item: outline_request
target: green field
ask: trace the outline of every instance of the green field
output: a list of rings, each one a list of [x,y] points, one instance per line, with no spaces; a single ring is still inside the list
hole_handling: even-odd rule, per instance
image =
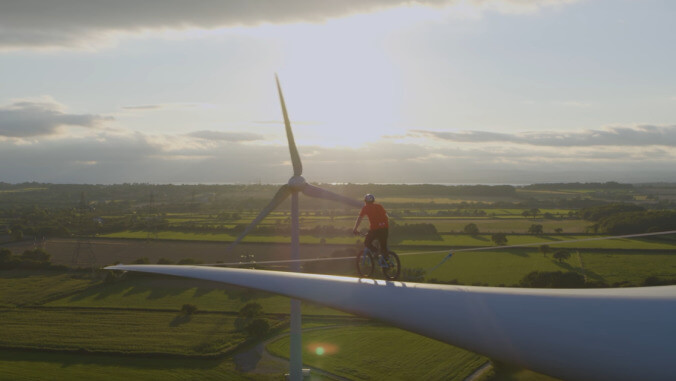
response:
[[[434,278],[440,281],[456,280],[461,284],[496,286],[507,286],[516,285],[524,276],[533,271],[574,271],[587,276],[589,280],[602,281],[611,284],[618,282],[628,282],[638,286],[646,278],[652,276],[663,278],[676,278],[676,254],[641,252],[642,251],[625,252],[607,251],[602,252],[584,251],[573,251],[570,259],[561,263],[552,258],[552,252],[546,256],[534,249],[512,249],[495,251],[458,252],[445,262],[436,267],[447,254],[400,255],[403,268],[420,268],[426,270],[426,279]]]
[[[84,277],[79,274],[45,271],[41,272],[16,270],[14,271],[0,271],[0,307],[11,307],[29,305],[41,304],[48,301],[60,298],[73,293],[84,290],[98,282]]]
[[[290,303],[289,298],[268,293],[229,286],[219,283],[174,277],[146,276],[124,280],[111,284],[105,284],[85,290],[74,295],[49,302],[45,306],[54,307],[120,308],[141,309],[168,309],[178,311],[182,305],[187,303],[195,305],[201,311],[236,312],[249,302],[258,302],[266,313],[288,314]],[[316,315],[345,315],[344,313],[324,307],[304,303],[302,313]]]
[[[0,334],[0,347],[45,350],[52,350],[139,354],[168,354],[193,356],[218,354],[228,351],[245,340],[245,334],[235,330],[235,317],[231,315],[215,314],[201,314],[185,315],[178,312],[127,310],[83,309],[0,309],[0,318],[3,328]]]
[[[317,367],[346,378],[357,380],[377,380],[381,379],[396,380],[462,380],[487,361],[485,357],[418,335],[391,327],[375,325],[368,325],[331,329],[322,329],[303,333],[303,362],[311,366]],[[289,348],[289,338],[285,337],[270,344],[268,348],[272,353],[288,358]]]
[[[535,244],[548,244],[553,247],[587,249],[621,249],[644,250],[676,250],[676,241],[670,241],[651,238],[627,238],[609,239],[601,235],[566,235],[546,234],[538,236],[523,234],[511,234],[507,233],[508,245]],[[442,234],[436,239],[399,239],[395,237],[390,238],[392,247],[396,250],[398,246],[418,246],[437,247],[441,249],[463,247],[485,247],[496,246],[491,240],[491,234],[481,234],[474,236],[463,234]],[[223,242],[231,242],[237,237],[226,234],[216,234],[165,232],[156,232],[158,239],[190,241]],[[291,238],[283,236],[248,235],[245,240],[248,243],[289,243]],[[101,236],[106,238],[147,239],[148,232],[137,232],[127,231]],[[361,240],[351,236],[331,237],[325,238],[325,244],[332,245],[349,245]],[[301,244],[320,244],[321,237],[304,235],[300,237]],[[569,243],[557,243],[558,241],[583,240],[579,242]]]
[[[165,358],[156,358],[125,356],[93,355],[4,350],[0,349],[0,380],[137,380],[146,380],[150,381],[161,380],[255,380],[279,380],[279,375],[267,376],[241,373],[235,369],[235,363],[231,360],[221,360],[173,358],[169,361]]]

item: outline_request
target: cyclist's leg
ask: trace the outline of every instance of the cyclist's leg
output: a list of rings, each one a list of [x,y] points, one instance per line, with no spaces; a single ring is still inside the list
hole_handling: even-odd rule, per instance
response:
[[[388,230],[387,228],[383,228],[375,231],[375,235],[379,242],[380,247],[380,251],[384,258],[387,259],[388,257],[388,252],[389,252],[387,244],[388,234]]]
[[[364,242],[364,246],[367,248],[375,255],[378,251],[376,247],[373,244],[374,239],[376,239],[376,235],[375,231],[371,230],[370,229],[366,236]]]

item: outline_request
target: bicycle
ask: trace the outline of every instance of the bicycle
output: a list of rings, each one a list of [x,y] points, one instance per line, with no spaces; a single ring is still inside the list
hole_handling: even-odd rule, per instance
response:
[[[379,250],[374,254],[371,250],[364,246],[364,250],[357,255],[357,271],[360,277],[371,277],[376,266],[376,265],[380,267],[382,272],[386,279],[391,280],[395,280],[399,277],[401,269],[400,261],[398,255],[394,252],[388,250],[388,257],[386,261]],[[377,240],[372,243],[379,249],[379,243]],[[365,234],[360,234],[361,236],[365,236]]]

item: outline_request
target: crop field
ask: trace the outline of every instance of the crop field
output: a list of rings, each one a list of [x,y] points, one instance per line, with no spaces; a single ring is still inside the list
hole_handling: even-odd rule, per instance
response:
[[[0,307],[11,307],[42,304],[47,301],[57,299],[76,292],[84,290],[97,282],[90,279],[79,277],[76,275],[45,271],[46,272],[24,271],[0,271]]]
[[[598,252],[584,252],[580,252],[584,269],[584,274],[593,279],[601,278],[610,284],[628,281],[636,285],[640,285],[641,281],[650,276],[654,276],[663,279],[676,278],[676,252],[657,254],[646,253],[606,252],[602,253]],[[570,260],[571,264],[575,264],[576,260]]]
[[[90,379],[187,379],[278,380],[286,367],[264,358],[255,372],[241,372],[233,355],[241,353],[260,341],[249,341],[238,312],[249,302],[261,304],[266,320],[276,327],[266,340],[288,327],[289,298],[212,282],[160,276],[128,274],[116,280],[97,268],[114,263],[157,262],[235,263],[284,271],[288,264],[261,266],[262,262],[290,259],[288,202],[280,206],[234,249],[228,247],[245,225],[251,223],[277,187],[267,187],[235,199],[202,197],[197,191],[172,202],[158,199],[153,211],[144,200],[121,199],[120,206],[98,200],[106,233],[77,239],[77,227],[69,224],[67,233],[41,242],[28,233],[21,242],[7,229],[1,245],[17,256],[39,246],[51,255],[51,262],[82,270],[1,270],[0,280],[0,379]],[[657,197],[632,191],[600,191],[593,189],[538,189],[532,186],[494,197],[434,194],[408,195],[401,190],[379,197],[398,226],[390,231],[390,248],[399,253],[403,268],[427,281],[486,286],[514,286],[531,272],[571,271],[584,275],[587,280],[622,286],[640,286],[649,277],[676,279],[676,237],[606,239],[604,235],[586,234],[592,222],[580,219],[581,208],[598,200],[600,205],[625,200],[638,200],[635,204],[657,209]],[[322,306],[302,302],[304,363],[352,379],[401,379],[462,380],[488,360],[482,356],[414,334]],[[363,238],[350,235],[358,211],[309,202],[300,203],[301,259],[343,257],[351,259],[303,263],[303,271],[354,275],[352,256],[362,246]],[[35,195],[46,193],[47,188],[31,187],[1,191],[4,195],[26,203]],[[267,346],[275,354],[288,357],[289,337],[281,337]],[[512,372],[510,380],[547,380],[551,378],[526,372]],[[529,245],[525,247],[498,248],[491,236],[495,233],[506,233],[507,245]],[[9,227],[22,220],[11,213],[0,221]],[[572,255],[559,263],[552,255],[563,248]],[[462,232],[468,224],[476,224],[480,234],[469,235]],[[192,315],[179,312],[186,303],[198,308]],[[542,225],[543,235],[527,234],[532,225]],[[80,198],[73,196],[70,201],[50,199],[51,204],[62,206]],[[61,216],[66,220],[73,216],[68,206]],[[546,243],[551,250],[545,255],[538,248]],[[20,218],[33,216],[32,209]],[[442,262],[450,251],[453,256]]]
[[[589,224],[583,221],[577,220],[537,220],[518,218],[458,218],[454,219],[444,218],[435,218],[421,217],[417,218],[406,219],[403,223],[430,223],[434,225],[439,233],[455,233],[462,232],[466,225],[472,223],[476,224],[480,232],[491,233],[501,232],[504,233],[527,233],[530,226],[534,224],[543,225],[543,232],[553,234],[558,227],[565,233],[581,233],[585,232]]]
[[[609,284],[626,281],[638,285],[646,278],[652,276],[663,278],[676,278],[676,253],[655,254],[651,253],[606,251],[602,252],[584,251],[574,252],[569,260],[560,263],[552,257],[552,253],[545,255],[533,249],[512,249],[508,250],[471,252],[458,252],[445,262],[439,265],[447,253],[415,255],[400,255],[403,268],[418,268],[426,270],[426,280],[434,278],[440,281],[450,281],[455,280],[461,284],[469,284],[493,286],[515,285],[527,274],[533,271],[574,271],[587,276],[590,280],[603,281]]]
[[[0,310],[0,318],[4,324],[0,336],[0,347],[47,350],[62,350],[113,353],[144,353],[194,355],[212,355],[227,351],[243,341],[245,337],[243,333],[235,330],[235,316],[219,314],[201,314],[185,315],[178,312],[156,311],[88,309],[10,309]]]
[[[78,265],[82,267],[89,267],[88,256],[91,250],[94,254],[94,266],[103,266],[118,263],[130,263],[139,258],[148,258],[151,263],[156,263],[161,257],[176,262],[189,257],[205,263],[214,263],[218,262],[233,263],[252,260],[259,261],[290,259],[290,248],[288,244],[271,244],[251,242],[255,240],[255,235],[231,250],[227,249],[229,242],[194,240],[179,241],[171,240],[146,240],[144,235],[144,239],[92,239],[81,244],[82,257]],[[51,255],[53,263],[72,266],[73,253],[78,245],[78,241],[73,239],[55,239],[47,242],[46,248]],[[356,238],[352,236],[346,245],[320,245],[304,244],[300,254],[304,257],[325,257],[337,250],[355,246]],[[33,248],[32,242],[25,242],[6,246],[14,252],[19,253]],[[244,260],[241,256],[248,256]]]
[[[0,379],[7,380],[43,380],[47,374],[50,380],[144,380],[152,381],[161,380],[231,380],[235,381],[242,380],[258,381],[278,380],[280,375],[269,376],[250,374],[244,374],[236,370],[235,362],[230,359],[204,359],[174,358],[169,361],[165,358],[101,355],[84,355],[80,352],[75,354],[8,350],[0,349],[0,368],[2,372]]]
[[[103,284],[88,289],[71,296],[49,302],[44,306],[53,307],[121,308],[136,309],[168,309],[178,311],[183,304],[191,304],[197,306],[200,311],[237,312],[248,303],[253,302],[260,304],[266,313],[283,314],[288,314],[291,299],[285,297],[263,292],[225,285],[220,283],[174,277],[144,276],[136,278],[122,280],[112,284]],[[310,315],[333,315],[344,316],[344,313],[327,308],[303,303],[303,313]]]
[[[553,248],[584,249],[633,250],[676,250],[676,245],[673,241],[650,238],[624,238],[608,239],[600,235],[546,235],[538,236],[521,234],[517,235],[507,234],[507,245],[521,245],[526,244],[536,246],[543,244],[547,244]],[[441,250],[465,247],[484,247],[489,248],[496,245],[492,242],[490,235],[481,235],[472,236],[461,234],[454,235],[441,235],[441,239],[433,240],[404,240],[393,244],[393,246],[424,247],[432,250],[434,246]],[[564,241],[578,241],[566,243]]]
[[[347,378],[360,380],[375,379],[404,380],[422,379],[427,380],[462,380],[487,361],[485,357],[418,335],[391,327],[375,325],[367,325],[310,331],[303,334],[303,361],[308,364]],[[288,336],[272,343],[267,347],[272,353],[288,358],[289,348]]]

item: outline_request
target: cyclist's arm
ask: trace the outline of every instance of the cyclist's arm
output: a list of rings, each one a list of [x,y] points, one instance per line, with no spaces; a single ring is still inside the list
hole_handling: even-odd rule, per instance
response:
[[[354,226],[353,230],[354,231],[352,232],[356,234],[358,232],[358,228],[363,218],[364,217],[360,215],[357,219]]]

